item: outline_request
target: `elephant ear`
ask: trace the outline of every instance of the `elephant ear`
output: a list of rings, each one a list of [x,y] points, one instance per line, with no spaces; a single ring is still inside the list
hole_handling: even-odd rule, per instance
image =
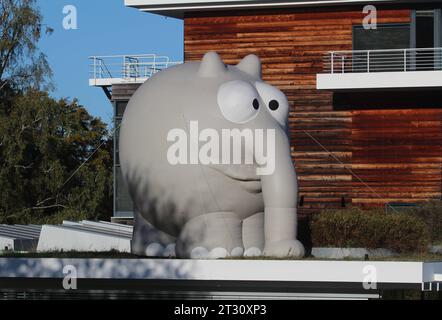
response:
[[[198,73],[199,76],[204,77],[214,77],[218,76],[223,73],[227,70],[226,66],[223,62],[220,57],[217,53],[212,51],[205,54],[201,63]]]
[[[255,55],[254,54],[250,54],[243,58],[237,66],[238,69],[256,78],[261,79],[262,72],[262,68],[260,59]]]

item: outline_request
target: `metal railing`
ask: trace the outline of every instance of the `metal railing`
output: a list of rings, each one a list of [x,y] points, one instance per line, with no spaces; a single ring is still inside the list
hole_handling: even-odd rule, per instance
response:
[[[328,52],[324,55],[323,68],[324,73],[356,73],[385,72],[399,72],[422,71],[427,71],[442,70],[442,48],[408,48],[406,49],[367,50],[341,51],[334,51]]]
[[[116,79],[114,78],[123,79],[146,79],[158,72],[171,66],[182,63],[183,62],[173,62],[166,56],[161,56],[154,54],[146,54],[142,55],[123,55],[101,56],[93,56],[88,58],[91,60],[90,69],[90,79]]]

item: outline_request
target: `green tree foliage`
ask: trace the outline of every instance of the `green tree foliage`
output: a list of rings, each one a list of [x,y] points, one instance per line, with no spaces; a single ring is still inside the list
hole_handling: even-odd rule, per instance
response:
[[[112,140],[108,139],[106,125],[98,119],[90,116],[86,110],[75,101],[55,100],[49,97],[47,93],[35,90],[29,90],[25,93],[15,94],[8,99],[2,98],[0,105],[0,223],[57,223],[65,219],[108,219],[112,211]],[[99,147],[98,151],[94,152]]]
[[[0,91],[7,86],[20,89],[33,88],[48,88],[49,83],[47,80],[52,74],[44,54],[38,50],[37,45],[43,31],[50,34],[53,30],[41,24],[43,19],[36,5],[35,0],[0,0]]]
[[[34,0],[0,0],[0,223],[58,223],[65,219],[77,220],[84,219],[107,219],[112,211],[112,140],[108,138],[105,124],[98,119],[91,116],[77,101],[55,100],[42,90],[49,90],[51,71],[44,54],[39,51],[37,45],[43,31],[42,17]],[[46,32],[52,32],[46,26]]]

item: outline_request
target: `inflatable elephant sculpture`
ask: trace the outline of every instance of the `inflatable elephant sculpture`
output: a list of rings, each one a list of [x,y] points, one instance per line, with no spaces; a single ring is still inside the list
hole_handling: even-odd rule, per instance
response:
[[[287,122],[289,107],[286,96],[279,90],[261,80],[261,62],[255,55],[248,55],[236,66],[225,65],[216,52],[208,52],[201,62],[191,62],[169,68],[156,74],[142,85],[132,97],[126,109],[120,130],[120,159],[123,176],[129,187],[137,215],[132,248],[133,254],[146,255],[143,239],[149,236],[139,225],[147,222],[175,241],[176,255],[181,258],[216,258],[250,256],[301,257],[305,254],[303,246],[297,239],[297,178],[290,152],[290,142],[287,132]]]

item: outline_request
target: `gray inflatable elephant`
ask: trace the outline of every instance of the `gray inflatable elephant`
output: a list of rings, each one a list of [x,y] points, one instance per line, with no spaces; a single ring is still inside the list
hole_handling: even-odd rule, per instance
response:
[[[132,97],[125,112],[120,131],[120,158],[123,175],[134,203],[137,214],[134,231],[132,250],[135,254],[146,255],[146,243],[149,233],[143,226],[151,225],[162,232],[162,237],[176,242],[175,250],[178,258],[216,258],[250,256],[301,257],[305,254],[303,246],[297,239],[297,177],[290,153],[290,142],[287,134],[288,100],[281,91],[261,80],[261,62],[255,55],[247,55],[237,66],[226,66],[215,52],[208,52],[201,62],[191,62],[169,68],[155,75],[140,87]]]

